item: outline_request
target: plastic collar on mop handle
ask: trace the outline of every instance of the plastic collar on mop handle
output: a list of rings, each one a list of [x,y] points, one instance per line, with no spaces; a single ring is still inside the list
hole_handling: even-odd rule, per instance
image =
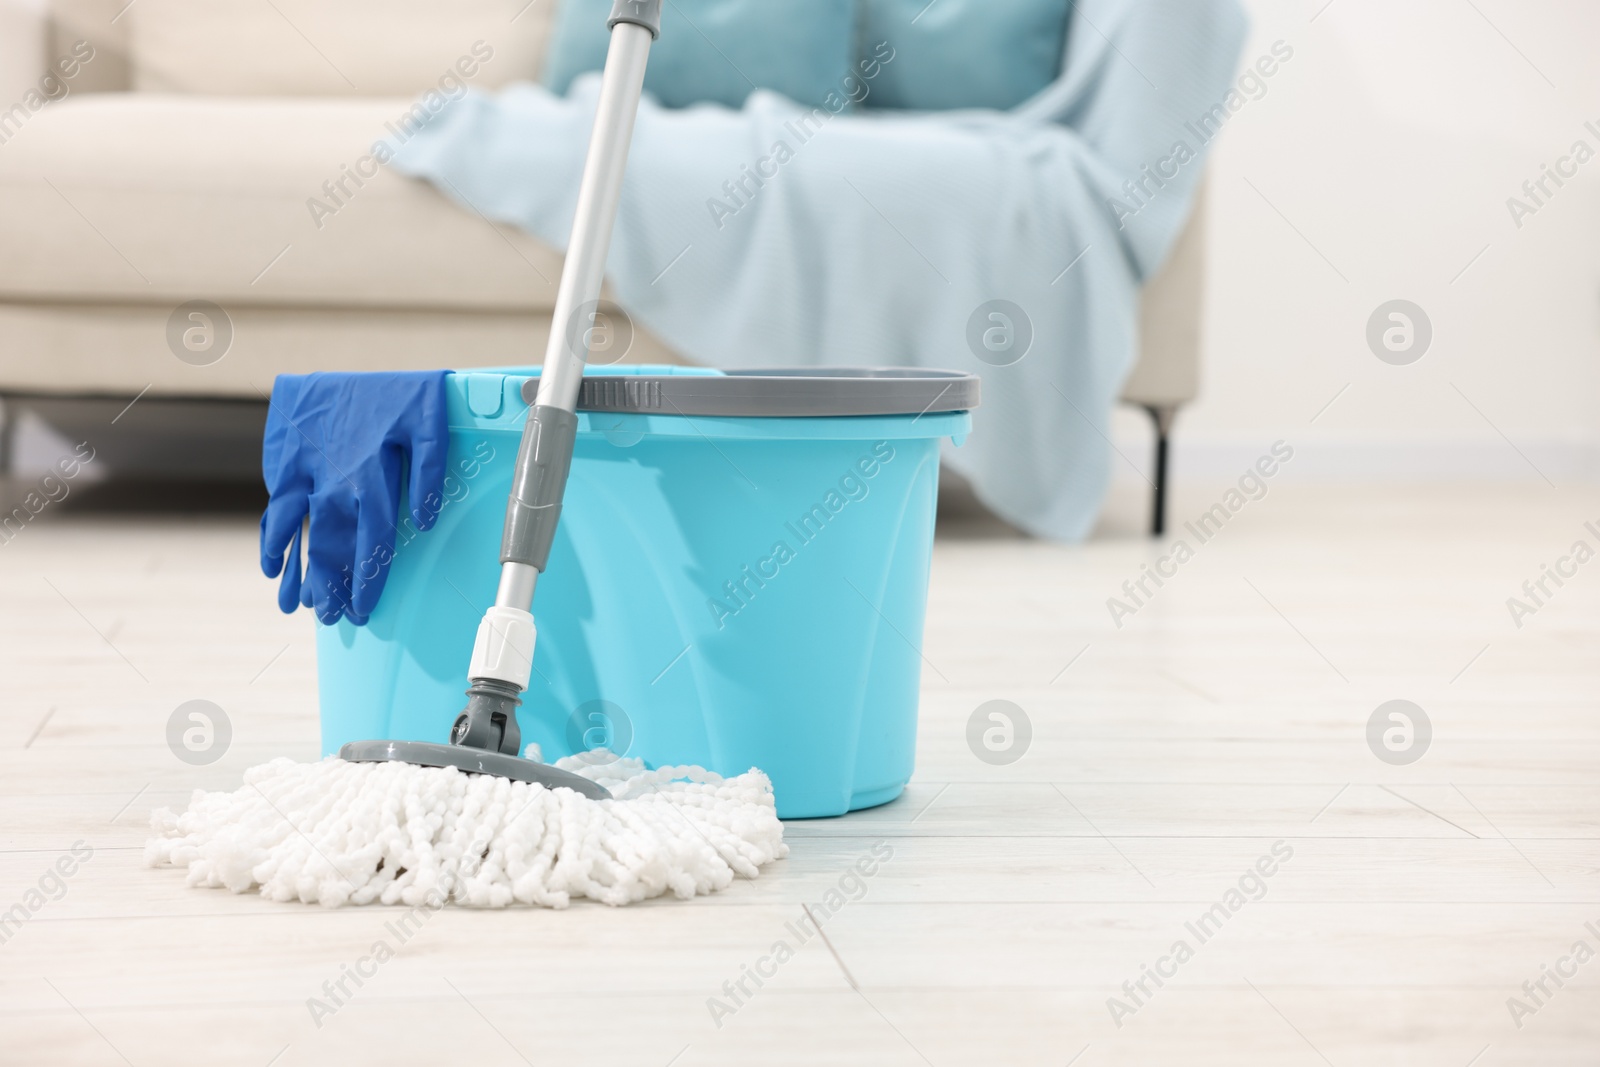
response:
[[[529,565],[542,572],[545,567],[559,518],[564,490],[572,459],[578,419],[573,412],[552,406],[536,405],[531,409],[521,438],[506,515],[500,555],[501,564],[512,562]]]
[[[619,23],[632,23],[650,30],[653,39],[660,39],[660,22],[661,0],[616,0],[607,23],[608,30],[612,29]]]

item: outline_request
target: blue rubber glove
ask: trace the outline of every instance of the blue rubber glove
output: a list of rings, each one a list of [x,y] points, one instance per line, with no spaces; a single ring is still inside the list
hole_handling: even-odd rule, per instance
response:
[[[270,497],[261,525],[261,567],[269,579],[283,573],[278,604],[286,614],[300,605],[313,608],[320,622],[331,625],[343,617],[363,626],[378,602],[394,555],[403,481],[408,467],[410,515],[418,531],[431,528],[440,511],[448,445],[445,371],[279,375],[274,386],[263,444],[263,475]],[[302,582],[301,557],[302,525],[308,514],[307,565]]]

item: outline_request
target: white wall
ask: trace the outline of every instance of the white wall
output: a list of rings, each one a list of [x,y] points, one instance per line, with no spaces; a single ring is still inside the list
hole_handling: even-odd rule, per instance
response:
[[[1180,418],[1176,449],[1177,476],[1208,479],[1239,470],[1276,437],[1297,444],[1297,477],[1321,480],[1511,478],[1571,483],[1600,476],[1600,136],[1583,127],[1590,119],[1600,131],[1600,3],[1500,0],[1246,0],[1254,21],[1247,62],[1282,38],[1295,56],[1268,83],[1268,92],[1233,118],[1213,157],[1204,397]],[[1365,343],[1366,320],[1380,302],[1408,298],[1428,312],[1435,333],[1428,353],[1411,366],[1390,366],[1376,359]],[[1582,138],[1598,155],[1517,229],[1505,201]],[[1140,419],[1125,411],[1116,426],[1130,456],[1142,463],[1148,434]],[[1315,421],[1312,417],[1348,383],[1348,389]]]

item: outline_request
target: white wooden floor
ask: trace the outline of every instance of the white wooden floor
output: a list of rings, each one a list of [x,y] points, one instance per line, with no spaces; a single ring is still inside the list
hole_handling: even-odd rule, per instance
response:
[[[1277,487],[1204,547],[1119,632],[1104,601],[1160,551],[1128,536],[1071,548],[972,536],[942,539],[935,564],[917,778],[899,803],[839,820],[790,824],[791,857],[721,896],[625,909],[439,913],[319,1026],[306,1003],[385,938],[394,912],[330,911],[183,888],[181,874],[141,865],[147,813],[200,787],[235,788],[243,768],[278,754],[315,757],[314,661],[307,616],[281,617],[256,566],[252,521],[43,517],[0,552],[0,910],[25,901],[43,877],[50,893],[0,948],[0,1063],[277,1066],[360,1063],[708,1065],[712,1064],[1401,1065],[1448,1067],[1600,1063],[1600,959],[1587,962],[1516,1024],[1506,1003],[1583,941],[1600,952],[1600,562],[1589,563],[1518,631],[1504,602],[1580,537],[1600,548],[1600,494],[1540,488],[1342,491]],[[707,1008],[879,840],[894,852],[850,904],[718,1028]],[[220,763],[191,768],[168,752],[163,730],[177,703],[212,699],[229,713],[235,739]],[[1369,714],[1396,697],[1417,702],[1433,722],[1432,748],[1409,767],[1380,762],[1364,740]],[[967,717],[989,699],[1013,700],[1032,719],[1032,747],[1009,767],[984,764],[966,746]],[[1188,928],[1281,841],[1292,856],[1203,944]],[[1136,1002],[1122,989],[1184,939],[1194,953]],[[94,851],[61,892],[46,872],[78,841]],[[1136,1011],[1117,1022],[1107,1004],[1114,995]],[[1179,499],[1179,520],[1213,501]]]

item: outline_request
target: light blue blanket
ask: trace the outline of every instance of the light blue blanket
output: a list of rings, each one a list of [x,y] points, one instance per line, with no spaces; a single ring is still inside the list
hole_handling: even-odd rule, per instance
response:
[[[607,272],[619,301],[640,323],[694,362],[725,368],[810,365],[914,366],[970,369],[983,375],[983,400],[969,441],[945,457],[1000,515],[1039,536],[1076,541],[1091,529],[1109,479],[1109,413],[1136,354],[1138,286],[1161,262],[1187,215],[1207,140],[1223,121],[1246,22],[1235,0],[1080,0],[1075,5],[1062,77],[1013,112],[809,112],[775,94],[756,92],[739,112],[712,106],[667,111],[646,100],[638,119]],[[470,93],[396,148],[397,169],[429,180],[491,219],[513,223],[557,247],[566,247],[599,81],[587,75],[565,100],[531,84],[509,88],[493,98]]]

